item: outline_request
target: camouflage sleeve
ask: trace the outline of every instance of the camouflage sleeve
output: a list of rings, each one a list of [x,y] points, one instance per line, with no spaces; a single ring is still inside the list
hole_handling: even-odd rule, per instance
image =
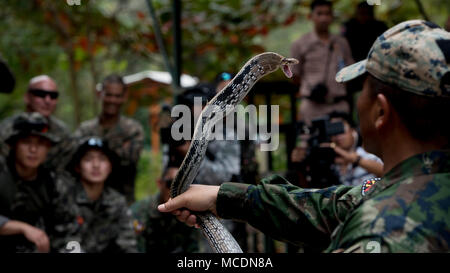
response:
[[[133,228],[132,221],[131,211],[125,206],[124,206],[120,214],[119,223],[119,231],[118,235],[116,239],[116,243],[119,248],[122,252],[129,253],[136,253],[137,249],[136,236]]]
[[[291,184],[282,177],[275,175],[263,180],[258,186],[234,183],[224,183],[220,188],[217,200],[217,212],[220,217],[245,221],[275,239],[297,244],[313,244],[325,247],[330,243],[330,235],[341,222],[345,220],[346,215],[355,208],[361,198],[360,187],[336,186],[324,189],[302,189]]]
[[[231,180],[233,174],[240,174],[240,147],[238,141],[213,141],[209,152],[215,157],[212,158],[205,156],[201,164],[195,181],[199,184],[214,185],[218,185]]]

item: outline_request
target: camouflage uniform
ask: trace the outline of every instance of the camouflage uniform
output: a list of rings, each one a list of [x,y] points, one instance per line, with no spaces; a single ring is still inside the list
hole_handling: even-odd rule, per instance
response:
[[[63,175],[51,171],[43,167],[39,167],[37,177],[32,181],[25,181],[17,174],[13,157],[6,158],[0,155],[0,219],[0,226],[4,225],[10,219],[22,221],[41,229],[45,230],[45,223],[51,213],[51,201],[55,194],[54,182],[66,179]],[[28,124],[39,124],[44,125],[40,130],[31,129],[26,132],[32,135],[38,135],[46,138],[53,142],[57,140],[48,130],[47,120],[43,116],[38,113],[22,113],[10,120],[10,128],[4,139],[8,141],[23,133],[23,129],[18,129],[14,126],[19,120]],[[22,235],[14,235],[10,236],[0,236],[0,252],[35,252],[35,246]]]
[[[144,134],[142,126],[134,120],[121,115],[116,125],[109,129],[103,129],[99,122],[99,118],[96,118],[83,122],[80,126],[74,133],[74,138],[78,139],[89,136],[97,136],[107,140],[111,148],[121,159],[120,166],[120,170],[117,171],[117,175],[110,186],[126,196],[127,202],[130,205],[134,200],[134,193],[135,179],[137,170],[137,166],[144,141]]]
[[[66,247],[70,241],[75,241],[80,244],[82,252],[93,253],[113,253],[136,252],[136,240],[132,225],[131,213],[127,207],[125,198],[120,194],[109,187],[105,187],[99,199],[95,201],[91,201],[88,197],[80,181],[71,181],[62,181],[57,184],[57,188],[58,196],[52,201],[54,206],[53,214],[50,224],[51,228],[48,232],[51,244],[52,251],[65,252],[69,251]]]
[[[68,139],[70,134],[69,130],[65,124],[60,120],[52,116],[47,119],[49,127],[49,132],[58,139],[58,144],[52,146],[47,156],[47,160],[45,163],[46,166],[50,168],[63,167],[58,163],[62,161],[61,160],[60,154],[61,156],[63,149],[67,144]],[[4,143],[4,141],[13,129],[13,121],[21,114],[18,114],[7,118],[1,121],[0,126],[2,129],[0,133],[0,155],[7,157],[9,152],[9,146]]]
[[[134,219],[133,225],[137,235],[138,247],[139,252],[156,253],[189,253],[198,252],[198,246],[199,234],[197,230],[186,225],[176,220],[172,215],[159,212],[157,208],[160,198],[160,194],[158,193],[138,202],[134,203],[131,207]]]
[[[263,180],[259,186],[231,183],[223,183],[220,189],[217,200],[217,212],[220,217],[244,220],[275,238],[296,244],[303,244],[319,246],[327,252],[440,252],[449,251],[450,239],[450,151],[446,150],[437,150],[415,155],[399,163],[379,180],[368,180],[358,187],[336,186],[324,189],[304,189],[294,186],[278,175]],[[403,90],[438,99],[442,97],[450,97],[450,87],[443,79],[450,71],[448,64],[450,60],[449,44],[450,34],[430,23],[419,20],[403,22],[392,28],[379,37],[372,47],[367,59],[342,70],[336,75],[339,82],[350,80],[367,72],[387,83],[394,83]]]
[[[32,181],[25,181],[18,177],[12,160],[0,157],[0,215],[3,219],[1,226],[11,219],[25,222],[38,228],[45,230],[45,219],[48,215],[51,199],[54,194],[54,189],[53,184],[56,179],[55,174],[45,169],[41,168],[36,179]],[[35,250],[33,244],[27,241],[23,235],[16,235],[12,236],[0,236],[0,252],[32,252]]]

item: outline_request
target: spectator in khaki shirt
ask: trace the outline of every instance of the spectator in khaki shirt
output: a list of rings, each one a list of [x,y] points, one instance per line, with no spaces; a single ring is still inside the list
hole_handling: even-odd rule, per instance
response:
[[[299,64],[293,67],[294,77],[294,82],[300,86],[299,94],[301,99],[299,120],[306,121],[309,125],[311,120],[334,111],[349,112],[349,106],[346,100],[346,90],[345,86],[336,82],[334,78],[337,72],[342,68],[353,63],[353,61],[350,48],[345,38],[330,33],[329,28],[333,20],[332,3],[324,0],[315,0],[311,5],[311,13],[307,16],[314,23],[314,30],[306,34],[292,44],[291,49],[291,56],[300,60]],[[313,100],[311,91],[322,82],[328,89],[325,96],[319,96],[323,99],[317,100]]]

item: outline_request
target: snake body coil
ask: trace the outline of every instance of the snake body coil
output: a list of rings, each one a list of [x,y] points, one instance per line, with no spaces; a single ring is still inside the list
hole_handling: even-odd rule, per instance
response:
[[[288,77],[292,76],[289,66],[299,63],[296,59],[286,58],[276,53],[270,52],[266,52],[255,56],[248,61],[241,69],[231,82],[212,98],[201,112],[197,122],[189,149],[172,184],[170,193],[172,198],[186,191],[194,180],[206,151],[209,139],[210,128],[218,121],[234,110],[235,106],[246,96],[254,84],[264,76],[281,68]],[[219,253],[242,253],[241,249],[233,237],[213,214],[209,213],[198,213],[199,223],[203,233],[206,237],[213,250]]]

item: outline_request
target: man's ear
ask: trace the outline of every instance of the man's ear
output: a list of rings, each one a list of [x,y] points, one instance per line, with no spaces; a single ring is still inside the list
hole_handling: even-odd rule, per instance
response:
[[[378,94],[376,98],[374,113],[375,115],[375,128],[378,130],[385,128],[387,124],[391,121],[392,115],[391,117],[392,108],[391,104],[388,101],[386,97],[382,94]]]

